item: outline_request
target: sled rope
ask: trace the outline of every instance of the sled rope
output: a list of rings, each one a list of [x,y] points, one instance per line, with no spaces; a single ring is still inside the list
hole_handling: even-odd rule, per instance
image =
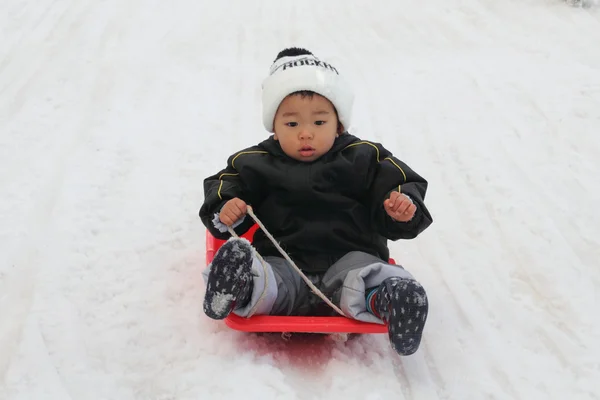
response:
[[[278,243],[254,213],[251,206],[247,206],[247,212],[259,226],[275,246],[281,254],[303,279],[315,294],[319,297],[339,314],[345,317],[347,316],[334,304],[314,285],[291,259],[287,253],[280,247]],[[256,254],[265,269],[266,269],[266,264],[261,255],[256,252]],[[230,234],[235,237],[239,237],[231,227],[228,227]]]

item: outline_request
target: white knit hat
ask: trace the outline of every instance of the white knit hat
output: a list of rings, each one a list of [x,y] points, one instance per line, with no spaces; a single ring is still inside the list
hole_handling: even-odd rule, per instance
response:
[[[263,81],[262,90],[263,123],[268,132],[273,132],[273,126],[274,118],[280,104],[286,96],[297,91],[312,91],[328,99],[334,106],[338,114],[339,120],[347,130],[351,121],[351,116],[354,97],[352,90],[336,68],[329,63],[320,60],[311,53],[303,49],[293,48],[282,51],[270,69],[270,75]]]

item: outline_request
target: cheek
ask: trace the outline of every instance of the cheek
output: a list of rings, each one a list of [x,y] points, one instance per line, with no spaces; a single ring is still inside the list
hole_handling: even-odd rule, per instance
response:
[[[293,137],[289,135],[284,135],[286,136],[281,137],[279,141],[280,141],[280,145],[285,148],[288,148],[294,145],[295,141]]]

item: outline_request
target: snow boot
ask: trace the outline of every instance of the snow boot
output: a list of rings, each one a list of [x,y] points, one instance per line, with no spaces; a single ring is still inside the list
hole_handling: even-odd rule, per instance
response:
[[[245,306],[250,299],[253,286],[251,270],[253,261],[253,250],[251,245],[246,239],[232,238],[222,245],[216,254],[212,262],[207,281],[206,291],[203,308],[206,315],[210,318],[217,320],[225,319],[234,309]]]
[[[382,282],[380,286],[370,291],[367,297],[368,309],[376,316],[387,323],[389,338],[392,348],[400,355],[407,356],[416,352],[420,344],[428,312],[428,301],[424,288],[415,280],[396,277],[390,277]]]

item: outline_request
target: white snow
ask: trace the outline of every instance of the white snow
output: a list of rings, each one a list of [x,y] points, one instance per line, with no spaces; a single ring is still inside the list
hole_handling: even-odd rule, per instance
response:
[[[600,9],[570,7],[560,0],[301,1],[3,0],[0,8],[0,399],[146,399],[150,400],[219,399],[600,399],[600,211]],[[289,45],[305,46],[330,61],[352,81],[357,93],[353,133],[365,139],[381,142],[430,181],[428,201],[436,223],[417,240],[391,243],[394,256],[420,280],[429,295],[430,311],[421,348],[414,356],[402,358],[393,355],[385,335],[364,336],[344,343],[316,338],[286,342],[277,336],[257,336],[234,331],[202,315],[204,230],[197,213],[203,199],[203,179],[223,168],[229,155],[266,137],[260,117],[260,83],[278,51]]]
[[[229,294],[220,293],[216,293],[211,303],[211,309],[216,313],[222,313],[225,309],[226,306],[231,303],[232,298],[233,300],[233,295]]]

